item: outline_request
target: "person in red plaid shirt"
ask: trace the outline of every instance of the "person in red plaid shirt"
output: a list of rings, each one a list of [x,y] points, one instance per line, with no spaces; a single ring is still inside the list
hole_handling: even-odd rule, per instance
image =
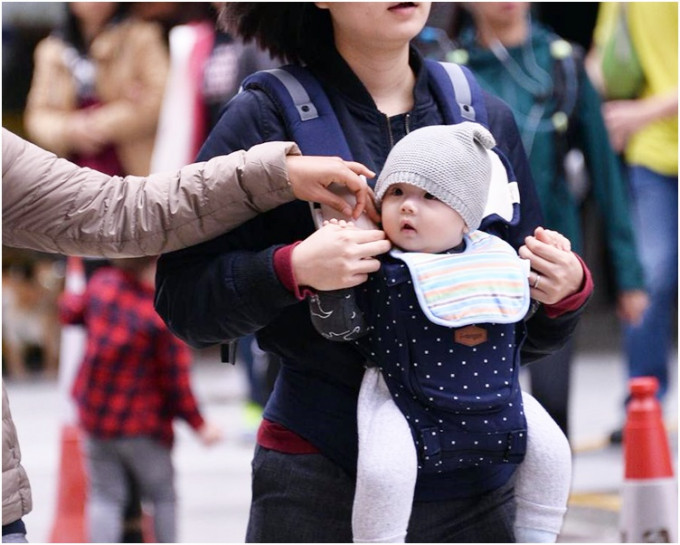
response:
[[[191,353],[189,347],[171,334],[153,308],[155,261],[154,257],[112,260],[112,265],[101,268],[93,275],[82,295],[66,294],[60,304],[60,317],[64,323],[84,325],[87,331],[86,353],[75,380],[72,393],[77,405],[80,424],[86,435],[84,450],[89,479],[89,490],[87,514],[90,542],[115,542],[120,540],[127,496],[126,470],[138,481],[142,496],[153,503],[155,536],[159,542],[176,542],[176,501],[171,454],[174,437],[172,424],[174,418],[184,418],[206,445],[221,439],[221,430],[203,419],[191,389],[190,378]]]

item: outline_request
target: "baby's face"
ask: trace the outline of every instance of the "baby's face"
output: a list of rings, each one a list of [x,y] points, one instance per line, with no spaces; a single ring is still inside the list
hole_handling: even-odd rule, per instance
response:
[[[467,229],[464,221],[458,212],[429,193],[418,187],[404,183],[397,183],[390,186],[383,197],[381,213],[383,230],[394,245],[403,250],[431,253],[439,253],[450,249],[460,244]]]

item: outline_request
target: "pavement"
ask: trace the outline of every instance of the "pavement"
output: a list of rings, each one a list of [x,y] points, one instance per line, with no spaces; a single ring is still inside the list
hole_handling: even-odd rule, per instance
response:
[[[243,396],[245,389],[245,377],[240,367],[221,363],[215,350],[198,352],[192,373],[193,386],[206,417],[221,424],[226,436],[223,442],[212,447],[204,447],[182,421],[176,425],[177,439],[174,454],[179,505],[179,541],[193,543],[238,543],[244,540],[250,496],[250,461],[254,444],[252,435],[243,429]],[[620,492],[623,479],[622,447],[608,445],[608,432],[622,424],[621,402],[627,389],[622,358],[614,349],[580,351],[578,347],[573,369],[571,412],[571,442],[574,453],[572,494],[560,542],[614,543],[620,541],[619,530]],[[25,518],[31,543],[47,542],[56,514],[57,484],[61,430],[64,422],[65,406],[56,380],[36,379],[27,381],[6,383],[13,415],[19,434],[24,464],[32,484],[34,508]],[[673,370],[672,387],[664,411],[676,473],[678,456],[677,425],[677,364]]]

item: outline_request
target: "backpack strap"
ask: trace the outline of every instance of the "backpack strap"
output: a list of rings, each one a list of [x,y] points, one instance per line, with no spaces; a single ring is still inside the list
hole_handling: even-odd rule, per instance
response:
[[[328,98],[319,81],[305,68],[293,65],[287,65],[280,68],[256,72],[245,79],[241,89],[258,88],[265,92],[278,108],[285,119],[286,126],[292,138],[299,146],[304,155],[314,155],[339,156],[346,160],[353,160],[349,146]]]
[[[583,144],[578,134],[578,120],[577,113],[582,82],[580,78],[583,70],[584,54],[582,48],[567,41],[554,34],[550,46],[550,52],[553,59],[553,77],[555,93],[555,111],[552,117],[554,129],[553,136],[555,144],[557,170],[563,175],[553,177],[553,184],[557,189],[563,177],[573,198],[579,202],[583,201],[589,193],[591,184],[583,149]]]
[[[425,62],[433,82],[432,89],[444,113],[446,124],[453,124],[465,121],[477,122],[488,128],[488,116],[481,87],[469,68],[456,63],[434,61],[427,58]],[[519,194],[515,175],[510,162],[496,145],[493,149],[499,159],[493,170],[496,174],[492,178],[492,185],[496,187],[491,192],[480,228],[487,228],[492,224],[500,220],[503,224],[516,225],[519,221]]]
[[[578,100],[580,84],[579,77],[579,66],[583,61],[582,50],[567,41],[555,36],[550,44],[550,53],[554,60],[553,76],[555,93],[555,113],[553,117],[556,132],[566,132],[570,127],[572,117],[575,113]],[[555,114],[559,116],[555,119]]]
[[[347,160],[351,160],[351,154],[346,139],[326,94],[317,79],[304,68],[296,65],[288,65],[280,68],[256,72],[247,77],[243,82],[242,89],[257,88],[263,90],[277,106],[283,115],[293,138],[305,154],[328,155],[338,155]],[[468,68],[454,63],[441,62],[425,59],[425,65],[434,83],[433,88],[435,95],[443,109],[446,123],[453,124],[465,121],[476,121],[488,128],[488,119],[481,88]]]
[[[244,80],[242,89],[256,88],[265,92],[277,107],[283,117],[292,140],[296,142],[304,154],[338,156],[350,161],[352,157],[346,138],[328,98],[319,81],[305,68],[294,65],[287,65],[277,69],[256,72]],[[430,76],[431,89],[441,109],[446,124],[455,124],[465,121],[477,122],[488,128],[488,116],[482,90],[469,68],[457,64],[426,59],[425,66]],[[494,149],[507,176],[499,189],[502,195],[509,191],[509,209],[500,211],[498,207],[489,206],[483,222],[484,226],[500,219],[505,223],[515,224],[519,219],[519,195],[517,191],[514,173],[510,164],[497,147]],[[318,227],[332,212],[317,203],[310,203],[314,220]],[[332,185],[333,190],[344,196],[348,193],[343,187]]]
[[[469,69],[458,64],[446,62],[439,62],[426,58],[425,64],[431,77],[433,91],[444,111],[446,124],[453,124],[465,121],[477,122],[488,128],[488,118],[481,88]]]

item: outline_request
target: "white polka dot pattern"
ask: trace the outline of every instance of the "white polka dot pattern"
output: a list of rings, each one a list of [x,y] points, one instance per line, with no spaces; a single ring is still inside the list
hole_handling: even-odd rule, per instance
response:
[[[518,383],[519,347],[517,340],[524,334],[523,324],[475,324],[486,331],[486,341],[473,347],[454,342],[455,329],[433,324],[421,313],[405,264],[386,258],[381,272],[373,275],[360,291],[359,301],[374,329],[363,342],[369,344],[395,401],[409,422],[418,451],[420,471],[435,472],[494,463],[520,462],[526,448],[526,422],[522,411],[521,394]],[[392,305],[385,305],[387,297],[391,297]]]

